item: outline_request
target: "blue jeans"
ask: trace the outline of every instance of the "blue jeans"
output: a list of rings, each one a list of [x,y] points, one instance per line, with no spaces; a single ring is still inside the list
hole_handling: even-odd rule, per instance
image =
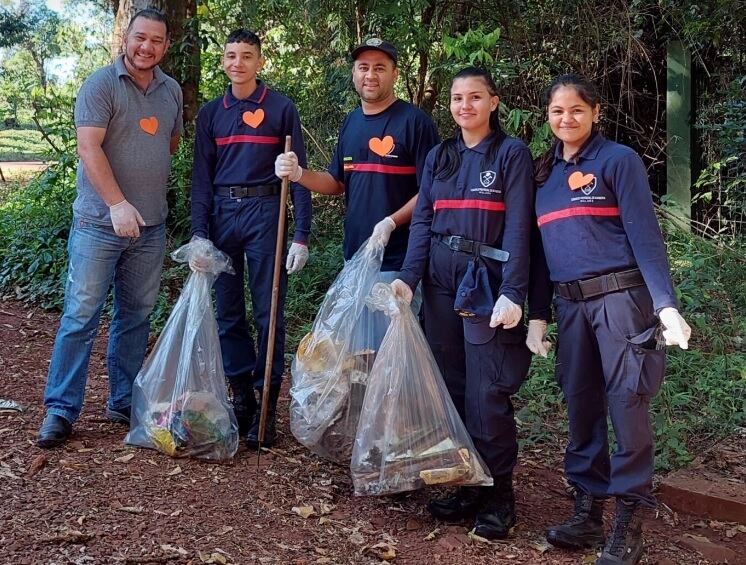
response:
[[[111,226],[96,225],[75,217],[70,233],[68,244],[69,261],[63,314],[54,345],[43,402],[49,414],[56,414],[73,423],[78,417],[83,405],[89,359],[98,328],[101,312],[113,283],[113,317],[110,325],[107,358],[109,385],[108,406],[114,410],[130,407],[132,385],[144,359],[149,331],[149,316],[157,298],[165,249],[165,224],[140,227],[140,238],[118,237]]]

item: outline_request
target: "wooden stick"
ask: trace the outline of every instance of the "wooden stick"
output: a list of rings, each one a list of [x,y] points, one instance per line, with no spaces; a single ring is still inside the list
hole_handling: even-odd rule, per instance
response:
[[[275,256],[268,339],[261,407],[258,437],[258,457],[261,452],[261,444],[264,439],[269,402],[271,382],[271,373],[274,355],[274,344],[276,332],[277,310],[279,300],[280,280],[285,243],[286,212],[289,178],[286,176],[282,178]],[[286,135],[284,152],[288,153],[291,149],[291,135]]]

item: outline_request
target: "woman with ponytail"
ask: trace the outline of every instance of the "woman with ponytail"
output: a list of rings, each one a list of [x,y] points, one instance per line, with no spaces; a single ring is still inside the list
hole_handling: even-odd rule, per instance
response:
[[[530,234],[534,188],[531,155],[524,143],[503,133],[498,120],[499,97],[492,76],[482,69],[469,67],[456,74],[451,85],[450,111],[459,128],[456,135],[431,150],[426,160],[401,277],[391,284],[396,296],[409,302],[414,290],[422,279],[425,332],[452,399],[494,481],[493,487],[460,487],[449,497],[430,501],[429,510],[437,518],[451,521],[475,517],[475,534],[488,539],[505,538],[516,521],[512,476],[518,453],[512,398],[527,375],[531,355],[524,343],[526,331],[521,310],[528,284]]]
[[[665,372],[665,344],[687,348],[691,330],[679,314],[668,265],[665,246],[656,218],[644,163],[632,149],[605,139],[598,130],[600,98],[593,84],[579,75],[562,75],[546,91],[547,117],[556,142],[536,163],[536,213],[542,244],[532,251],[532,282],[530,308],[546,314],[553,294],[558,330],[557,377],[567,402],[570,438],[565,457],[565,473],[576,492],[575,513],[564,523],[548,528],[547,539],[554,545],[567,548],[594,547],[604,543],[603,508],[605,498],[616,497],[615,523],[597,565],[636,564],[642,555],[641,509],[656,505],[652,492],[654,449],[649,413],[650,399],[658,392]],[[534,353],[546,354],[548,343],[544,340],[548,316],[530,312],[527,345]],[[616,452],[609,456],[607,414],[611,420],[617,442]],[[533,273],[549,268],[543,285]]]

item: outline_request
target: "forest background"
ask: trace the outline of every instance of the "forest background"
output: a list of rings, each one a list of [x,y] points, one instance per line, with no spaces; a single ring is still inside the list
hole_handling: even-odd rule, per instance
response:
[[[554,75],[570,71],[583,73],[596,81],[603,93],[602,127],[608,137],[633,147],[645,160],[667,242],[671,266],[684,316],[694,328],[690,351],[670,350],[667,377],[654,405],[659,470],[676,468],[746,423],[746,113],[746,7],[742,0],[493,1],[415,0],[269,0],[264,2],[171,0],[60,0],[56,2],[0,0],[0,162],[41,158],[52,163],[41,175],[0,184],[0,298],[20,300],[58,311],[62,308],[66,249],[77,166],[72,108],[80,82],[118,53],[120,32],[136,9],[151,6],[165,10],[174,28],[173,42],[163,66],[184,88],[187,133],[174,159],[169,191],[168,247],[173,250],[188,239],[193,119],[200,104],[222,93],[228,84],[219,62],[225,36],[237,26],[258,31],[268,63],[260,76],[271,86],[294,99],[300,111],[311,166],[327,167],[341,120],[359,102],[351,84],[349,51],[363,40],[375,35],[396,43],[400,53],[398,95],[430,112],[444,138],[454,133],[447,102],[451,75],[469,63],[491,70],[500,90],[502,123],[507,131],[525,140],[536,156],[550,144],[550,134],[541,105],[541,92]],[[691,222],[684,228],[666,193],[666,145],[667,46],[679,41],[692,57],[694,102]],[[343,199],[315,196],[310,264],[290,280],[286,315],[290,353],[310,326],[325,291],[341,267]],[[518,415],[522,445],[552,442],[567,431],[551,358],[534,360],[530,378],[520,391]],[[161,330],[188,272],[167,259],[159,300],[152,319],[155,333]]]

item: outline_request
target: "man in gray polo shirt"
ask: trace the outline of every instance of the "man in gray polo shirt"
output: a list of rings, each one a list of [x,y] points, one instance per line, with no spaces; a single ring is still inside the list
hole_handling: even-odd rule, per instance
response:
[[[111,421],[129,424],[132,384],[143,362],[149,333],[149,316],[157,297],[165,248],[166,192],[171,156],[177,147],[182,129],[182,92],[177,82],[157,68],[169,45],[168,23],[161,12],[146,8],[132,18],[123,40],[123,53],[114,63],[95,72],[85,81],[78,94],[75,108],[79,161],[77,177],[77,197],[73,205],[73,221],[68,244],[69,261],[64,311],[52,354],[44,400],[48,412],[37,437],[38,446],[45,448],[60,445],[68,439],[82,408],[90,353],[109,288],[113,285],[113,316],[110,327],[107,357],[110,392],[106,414]]]

